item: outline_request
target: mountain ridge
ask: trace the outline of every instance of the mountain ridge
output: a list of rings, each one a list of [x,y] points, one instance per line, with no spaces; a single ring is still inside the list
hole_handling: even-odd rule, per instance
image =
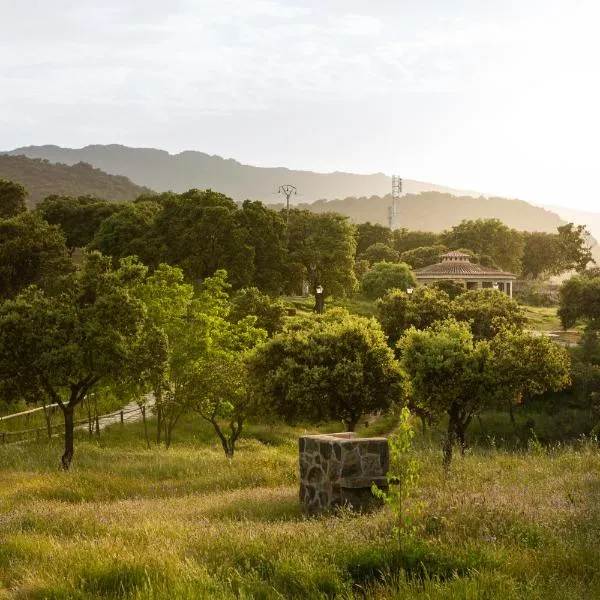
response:
[[[77,149],[65,148],[55,145],[27,146],[4,152],[10,155],[22,155],[32,158],[43,158],[52,162],[70,165],[84,161],[111,174],[127,176],[134,183],[148,187],[158,192],[169,191],[182,192],[193,187],[218,190],[238,201],[249,198],[261,200],[267,204],[279,202],[276,194],[280,185],[288,183],[297,186],[299,196],[303,202],[312,202],[323,199],[342,198],[353,196],[387,195],[391,188],[391,177],[382,173],[358,174],[341,171],[327,173],[290,169],[286,167],[260,167],[244,164],[232,158],[226,158],[194,150],[187,150],[174,154],[156,148],[134,148],[118,144],[102,145],[96,144]],[[404,190],[408,193],[418,193],[422,191],[435,191],[458,194],[476,194],[446,186],[404,178]]]

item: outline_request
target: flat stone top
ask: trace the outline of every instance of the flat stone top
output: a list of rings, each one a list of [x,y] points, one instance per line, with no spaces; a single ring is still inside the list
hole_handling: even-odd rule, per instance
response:
[[[342,432],[344,433],[324,434],[317,434],[300,436],[300,439],[311,439],[324,442],[334,442],[338,443],[355,442],[361,443],[374,442],[388,442],[387,438],[381,437],[358,438],[354,432]]]

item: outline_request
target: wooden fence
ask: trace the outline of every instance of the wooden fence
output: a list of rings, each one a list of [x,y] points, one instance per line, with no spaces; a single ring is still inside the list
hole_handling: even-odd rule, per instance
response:
[[[135,406],[130,405],[118,411],[106,414],[78,420],[74,422],[75,427],[81,429],[84,425],[89,428],[90,434],[94,431],[99,432],[99,430],[107,426],[115,423],[119,423],[123,424],[126,420],[133,420],[132,414],[136,413],[144,415],[146,410],[146,406]],[[0,444],[6,444],[37,440],[63,434],[64,432],[64,423],[59,423],[15,431],[0,431]],[[19,413],[0,417],[0,422],[17,417],[28,416],[36,412],[44,410],[44,406]],[[46,406],[46,409],[59,406],[55,404]]]

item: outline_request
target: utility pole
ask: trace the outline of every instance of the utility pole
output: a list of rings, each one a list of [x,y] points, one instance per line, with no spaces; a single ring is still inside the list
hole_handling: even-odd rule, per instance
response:
[[[279,186],[278,193],[284,195],[286,199],[286,229],[289,223],[289,219],[290,199],[292,195],[296,195],[297,191],[296,187],[290,184],[287,184]]]

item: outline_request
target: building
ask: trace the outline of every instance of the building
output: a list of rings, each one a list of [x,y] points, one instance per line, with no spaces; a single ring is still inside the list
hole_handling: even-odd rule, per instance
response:
[[[513,281],[517,278],[514,274],[475,264],[470,262],[470,255],[457,251],[451,251],[440,256],[442,262],[416,270],[415,276],[419,285],[428,285],[440,280],[451,280],[463,283],[467,289],[490,288],[498,289],[512,297],[513,287]]]

